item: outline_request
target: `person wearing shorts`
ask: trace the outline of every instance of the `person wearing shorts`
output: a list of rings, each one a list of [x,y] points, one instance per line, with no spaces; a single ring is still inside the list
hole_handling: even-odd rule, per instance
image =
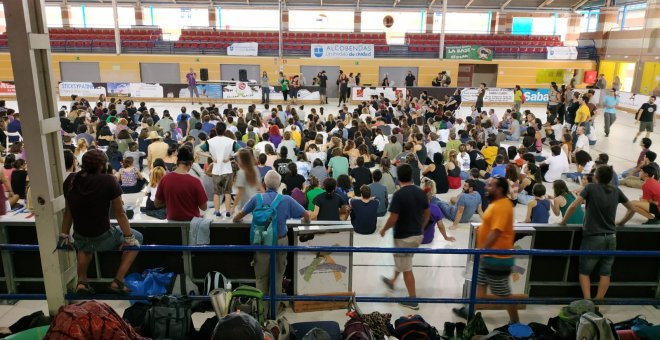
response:
[[[650,134],[654,131],[655,115],[657,111],[657,104],[655,104],[656,96],[650,96],[648,102],[643,104],[638,111],[635,116],[636,123],[639,123],[639,128],[638,132],[634,138],[633,143],[637,141],[637,139],[642,132],[646,131],[646,137],[650,139]]]
[[[401,188],[394,193],[389,208],[390,216],[380,232],[381,237],[385,236],[387,230],[394,227],[394,248],[419,248],[423,237],[423,226],[427,226],[430,215],[429,203],[425,192],[412,183],[412,168],[409,164],[405,163],[397,167],[397,173]],[[396,253],[394,257],[395,270],[393,278],[382,277],[382,281],[390,290],[394,290],[394,284],[400,273],[403,273],[404,281],[410,297],[415,299],[416,295],[415,279],[413,273],[413,253]],[[419,304],[415,302],[401,302],[400,305],[415,310],[419,310]]]
[[[224,218],[228,219],[231,215],[232,208],[231,197],[231,193],[233,174],[231,163],[231,158],[234,152],[234,140],[223,135],[228,128],[224,122],[220,122],[216,124],[217,135],[207,141],[209,148],[209,152],[213,161],[213,166],[212,170],[214,189],[214,204],[215,216],[222,216],[220,209],[221,198],[224,198],[225,213]]]
[[[107,156],[102,150],[89,150],[82,157],[81,172],[70,174],[64,182],[63,189],[66,203],[58,246],[77,250],[77,268],[78,282],[76,286],[76,294],[94,294],[95,292],[88,282],[87,273],[94,252],[118,250],[125,246],[139,246],[143,240],[142,235],[131,228],[126,214],[123,207],[122,196],[122,190],[114,176],[106,173]],[[115,277],[109,287],[111,291],[124,295],[129,294],[130,290],[124,283],[124,278],[131,266],[137,255],[137,251],[125,251],[122,255]],[[119,227],[110,227],[110,212],[111,208],[118,223]],[[72,245],[70,236],[72,226],[74,230]]]
[[[482,249],[513,250],[515,233],[513,228],[514,218],[513,203],[507,197],[510,189],[507,179],[503,177],[489,178],[486,186],[486,190],[491,201],[483,215],[482,223],[477,230],[476,247]],[[492,294],[500,298],[511,298],[510,276],[514,261],[512,255],[491,255],[485,254],[481,259],[478,273],[476,298],[486,298],[489,287]],[[510,324],[519,322],[517,306],[509,303],[506,308],[510,319]],[[457,316],[464,318],[468,317],[466,307],[452,309]]]
[[[565,225],[578,206],[586,202],[585,215],[583,224],[581,250],[594,250],[603,251],[616,250],[616,225],[623,225],[634,215],[635,207],[618,188],[610,184],[614,175],[611,166],[601,166],[596,169],[594,176],[594,183],[587,184],[579,195],[567,210],[560,224]],[[579,280],[584,299],[591,300],[591,283],[590,276],[595,272],[600,276],[595,300],[603,300],[610,284],[611,269],[614,262],[614,257],[608,256],[581,256],[579,262]],[[619,203],[624,205],[628,210],[623,220],[615,224],[616,211]]]
[[[633,210],[629,212],[630,216],[623,217],[625,222],[632,217],[635,213],[637,213],[648,219],[642,224],[649,225],[653,225],[660,224],[660,212],[657,205],[660,204],[660,182],[656,178],[658,174],[656,167],[650,164],[642,166],[640,173],[640,180],[644,182],[641,187],[642,191],[642,195],[640,200],[632,201]]]

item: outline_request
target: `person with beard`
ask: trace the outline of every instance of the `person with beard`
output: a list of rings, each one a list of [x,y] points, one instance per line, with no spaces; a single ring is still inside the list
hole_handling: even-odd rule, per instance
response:
[[[449,228],[453,230],[457,228],[459,223],[465,223],[469,222],[473,215],[476,213],[483,218],[482,202],[480,194],[475,189],[476,186],[475,179],[468,179],[463,184],[463,191],[457,196],[451,198],[449,203],[439,200],[438,204],[445,217],[454,223]]]

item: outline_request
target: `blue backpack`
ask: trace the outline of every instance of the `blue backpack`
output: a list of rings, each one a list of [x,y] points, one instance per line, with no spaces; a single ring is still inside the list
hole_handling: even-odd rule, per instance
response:
[[[256,199],[256,206],[252,213],[253,218],[250,229],[250,245],[277,245],[278,233],[277,208],[283,196],[279,193],[274,200],[268,205],[263,204],[263,194],[257,194]]]

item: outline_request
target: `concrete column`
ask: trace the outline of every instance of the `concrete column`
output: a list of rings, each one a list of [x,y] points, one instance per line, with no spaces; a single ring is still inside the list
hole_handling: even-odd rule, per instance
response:
[[[143,12],[142,6],[135,6],[134,10],[135,14],[135,19],[136,25],[141,26],[139,25],[144,25]]]
[[[434,13],[436,12],[431,9],[427,9],[425,16],[426,23],[425,28],[425,33],[433,33]]]
[[[600,13],[598,19],[597,31],[605,33],[609,32],[612,28],[617,26],[618,11],[618,7],[604,7],[600,9]]]
[[[284,8],[282,9],[281,20],[281,25],[282,31],[288,31],[289,29],[289,16],[288,9]]]
[[[572,13],[568,14],[563,14],[561,15],[568,18],[566,37],[565,35],[565,42],[571,42],[571,44],[576,44],[580,36],[581,32],[581,27],[582,15],[578,13]]]
[[[506,33],[506,14],[497,12],[494,12],[491,20],[495,19],[495,31],[492,33],[497,33],[499,34]],[[491,24],[492,26],[492,21]]]
[[[505,13],[500,15],[501,27],[503,26],[504,30],[502,31],[507,34],[511,34],[512,32],[512,24],[514,15],[511,13]]]
[[[361,16],[362,12],[361,9],[356,9],[354,12],[354,27],[353,31],[356,32],[362,32],[361,25]]]
[[[61,10],[62,23],[63,27],[70,27],[70,6],[68,5],[62,5],[60,6]]]
[[[208,15],[209,27],[211,27],[216,28],[218,23],[217,18],[217,12],[215,7],[210,6],[208,9]]]

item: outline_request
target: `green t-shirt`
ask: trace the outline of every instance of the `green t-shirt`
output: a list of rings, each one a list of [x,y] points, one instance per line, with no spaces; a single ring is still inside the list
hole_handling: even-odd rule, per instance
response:
[[[340,175],[344,174],[348,175],[349,163],[347,158],[342,156],[335,156],[330,159],[328,164],[328,168],[332,170],[332,178],[337,179]]]
[[[313,211],[314,210],[314,206],[313,202],[315,198],[316,197],[320,194],[324,193],[324,189],[318,187],[313,189],[312,189],[306,193],[306,197],[308,202],[307,210],[309,211]]]
[[[282,91],[285,91],[289,89],[289,81],[287,79],[283,79],[281,82],[281,87]]]

